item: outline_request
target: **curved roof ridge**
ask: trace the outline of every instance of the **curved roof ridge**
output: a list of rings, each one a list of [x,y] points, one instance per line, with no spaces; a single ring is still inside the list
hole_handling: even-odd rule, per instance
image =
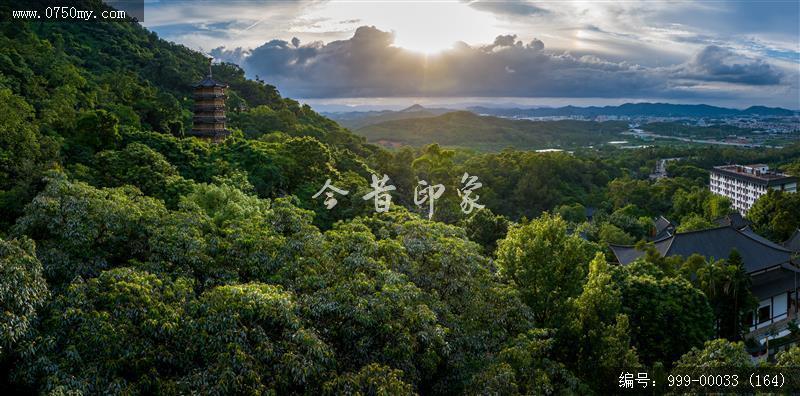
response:
[[[633,245],[626,245],[610,243],[609,241],[608,245],[612,247],[617,247],[630,248],[634,248],[637,246]]]
[[[675,240],[677,233],[670,236],[671,238],[669,242],[668,243],[666,250],[663,252],[661,252],[663,256],[667,256],[667,255],[671,248]],[[662,241],[666,239],[667,238],[663,239],[662,240]]]
[[[674,238],[677,233],[675,234],[668,234],[667,236],[660,238],[662,239],[653,240],[652,243],[656,243],[665,241],[667,239]]]
[[[680,232],[676,232],[673,236],[681,235],[685,235],[689,234],[706,232],[710,231],[714,231],[719,229],[730,228],[734,230],[735,230],[735,228],[730,226],[731,225],[722,225],[724,226],[720,226],[708,228],[697,230],[688,231]]]
[[[665,241],[665,240],[676,237],[675,236],[675,234],[670,234],[660,239],[647,242],[646,244],[650,243],[654,244]],[[637,248],[636,244],[631,245],[619,244],[609,243],[611,242],[607,243],[610,246],[616,247],[633,248]]]
[[[734,228],[734,232],[735,231],[744,236],[760,244],[771,248],[777,250],[784,252],[792,253],[792,251],[787,249],[780,245],[771,241],[770,241],[763,237],[757,234],[748,227],[744,229],[749,229],[751,233],[759,237],[755,238],[754,236],[742,230],[738,230]],[[770,243],[765,243],[764,240],[758,239],[763,238]]]

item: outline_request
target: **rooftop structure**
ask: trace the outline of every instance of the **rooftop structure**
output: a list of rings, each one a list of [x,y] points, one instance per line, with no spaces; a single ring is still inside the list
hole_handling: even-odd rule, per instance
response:
[[[759,301],[758,308],[752,314],[749,321],[750,327],[748,336],[758,340],[763,344],[766,339],[777,338],[789,334],[788,323],[798,317],[798,293],[800,293],[800,269],[794,260],[792,251],[757,234],[748,227],[737,229],[731,226],[674,234],[653,242],[656,251],[662,256],[680,256],[687,258],[695,253],[710,259],[726,259],[734,249],[740,253],[744,267],[751,280],[751,291]],[[645,252],[632,246],[610,245],[612,251],[621,265],[627,265],[644,256]]]
[[[717,226],[729,226],[739,230],[749,226],[751,223],[746,219],[745,219],[740,213],[737,212],[715,219],[714,222]]]
[[[659,240],[674,234],[676,227],[674,223],[667,219],[663,216],[659,216],[654,222],[655,228],[654,240]]]
[[[752,165],[730,165],[714,167],[710,173],[710,189],[713,193],[727,197],[731,200],[732,206],[744,215],[752,206],[757,199],[766,193],[768,189],[773,189],[793,192],[797,192],[797,181],[795,177],[773,171],[765,164],[754,164]]]
[[[784,242],[783,241],[783,246],[787,249],[792,251],[795,253],[800,254],[800,229],[796,229],[790,238]]]

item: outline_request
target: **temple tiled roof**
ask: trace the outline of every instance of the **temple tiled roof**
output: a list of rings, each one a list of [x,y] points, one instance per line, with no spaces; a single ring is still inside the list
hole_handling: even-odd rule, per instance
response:
[[[655,221],[655,240],[662,239],[669,236],[674,232],[675,226],[671,221],[660,215]]]
[[[743,217],[740,213],[736,212],[716,219],[715,218],[714,223],[719,226],[730,226],[737,229],[741,229],[748,226],[751,223]]]
[[[792,251],[796,253],[800,253],[800,229],[796,229],[792,235],[788,240],[783,243],[783,246],[787,249]]]
[[[675,234],[653,242],[656,249],[662,256],[676,256],[688,257],[696,253],[708,258],[721,259],[727,258],[732,250],[736,249],[741,255],[747,272],[750,273],[773,267],[790,262],[792,253],[784,247],[774,243],[756,234],[749,229],[739,230],[729,226]],[[643,256],[644,252],[632,246],[610,245],[612,250],[620,264],[626,265]]]

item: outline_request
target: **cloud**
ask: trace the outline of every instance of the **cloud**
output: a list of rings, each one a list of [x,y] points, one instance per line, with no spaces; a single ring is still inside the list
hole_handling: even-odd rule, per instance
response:
[[[544,43],[540,40],[536,38],[535,38],[529,43],[529,47],[534,50],[540,51],[544,49]]]
[[[476,9],[502,15],[515,16],[526,16],[547,14],[548,11],[525,1],[502,0],[504,1],[474,1],[469,3],[470,6]]]
[[[715,45],[709,45],[696,54],[690,61],[678,68],[675,76],[694,80],[723,82],[750,85],[773,85],[781,83],[782,72],[764,61],[742,56],[728,49]]]
[[[490,45],[476,46],[461,43],[442,53],[427,56],[395,46],[393,33],[362,25],[350,39],[328,42],[292,43],[282,40],[272,40],[250,51],[219,48],[211,52],[215,57],[239,63],[251,76],[255,75],[275,85],[290,97],[309,98],[385,97],[412,96],[452,97],[456,96],[511,97],[629,97],[663,98],[724,95],[724,90],[709,89],[709,82],[735,84],[745,87],[756,87],[781,83],[781,72],[766,62],[742,56],[730,50],[716,46],[707,46],[683,63],[671,66],[647,67],[624,61],[611,61],[596,55],[574,55],[569,52],[546,51],[544,43],[535,38],[526,45],[514,35],[500,35]],[[693,92],[693,86],[703,86],[703,91]]]

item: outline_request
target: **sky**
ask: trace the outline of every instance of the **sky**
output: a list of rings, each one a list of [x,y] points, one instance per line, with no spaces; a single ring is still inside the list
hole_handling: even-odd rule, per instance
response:
[[[612,1],[355,1],[203,1],[145,0],[144,25],[164,38],[210,54],[216,61],[235,62],[251,77],[257,77],[277,87],[284,95],[317,104],[400,103],[415,99],[428,103],[522,103],[530,105],[580,104],[612,104],[630,101],[658,101],[678,103],[706,103],[740,108],[762,105],[800,109],[800,1],[717,1],[681,2],[616,0]]]

